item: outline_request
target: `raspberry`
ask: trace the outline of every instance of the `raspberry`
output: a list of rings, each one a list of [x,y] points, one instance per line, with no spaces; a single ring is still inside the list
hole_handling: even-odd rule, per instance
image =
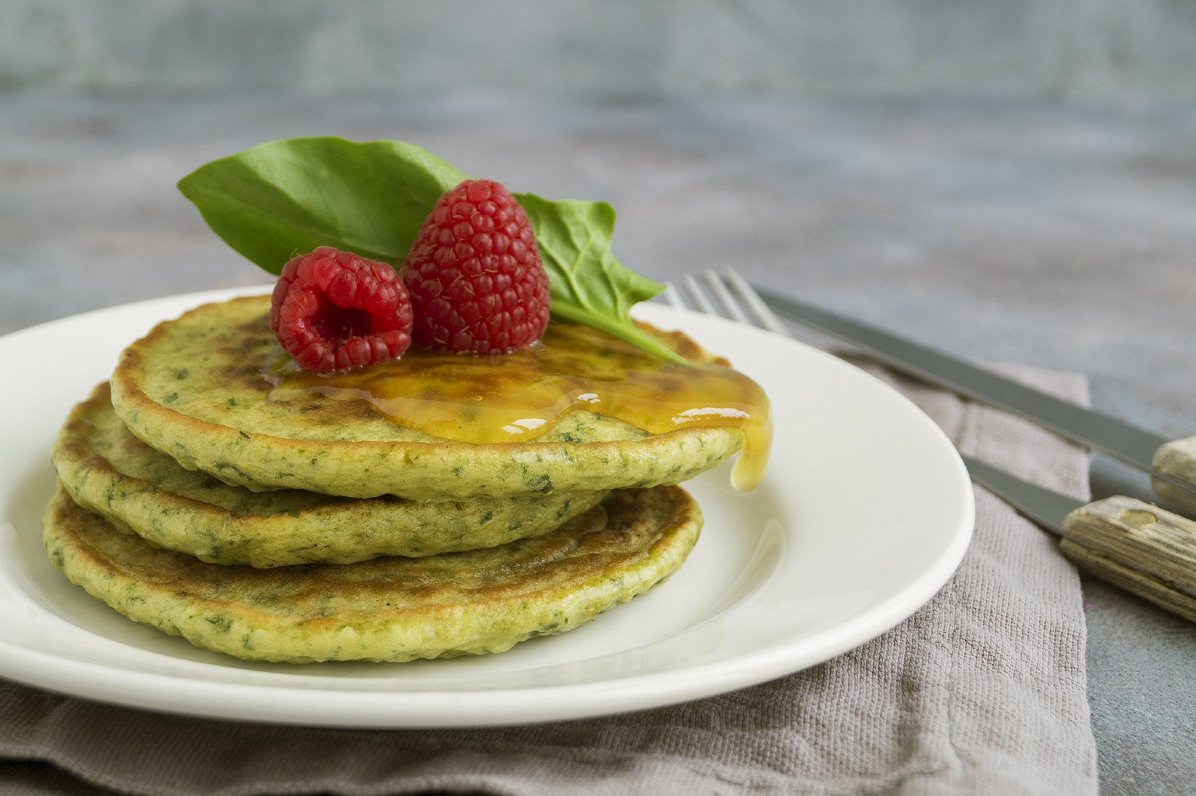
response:
[[[549,286],[527,213],[501,183],[485,180],[468,180],[441,196],[413,243],[400,271],[416,311],[412,337],[419,346],[479,354],[506,353],[540,340],[549,320]]]
[[[350,369],[383,362],[402,355],[411,343],[412,307],[405,287],[390,265],[326,246],[293,258],[284,266],[273,291],[270,315],[271,326],[279,342],[301,367],[314,372],[329,372]]]

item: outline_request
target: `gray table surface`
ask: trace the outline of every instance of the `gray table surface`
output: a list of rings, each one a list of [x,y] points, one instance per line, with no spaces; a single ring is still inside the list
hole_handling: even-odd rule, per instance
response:
[[[434,98],[357,97],[317,103],[274,96],[106,99],[56,94],[0,95],[0,333],[90,309],[186,291],[262,283],[265,276],[212,235],[173,184],[197,165],[271,138],[334,133],[356,139],[399,138],[421,144],[469,171],[550,196],[606,199],[620,211],[615,252],[634,269],[662,280],[709,267],[733,265],[754,280],[975,359],[1026,363],[1088,374],[1093,405],[1170,436],[1196,434],[1196,107],[1130,114],[1017,103],[948,101],[787,103],[767,100],[671,101],[466,95]],[[1196,628],[1098,582],[1085,580],[1090,700],[1104,793],[1196,793]],[[1144,478],[1098,456],[1092,476],[1094,493],[1146,490]],[[60,776],[25,772],[20,780],[62,788]]]

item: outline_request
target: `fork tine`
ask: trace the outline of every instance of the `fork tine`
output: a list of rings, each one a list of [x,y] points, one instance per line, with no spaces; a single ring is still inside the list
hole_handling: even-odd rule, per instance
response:
[[[718,317],[729,317],[741,323],[760,327],[785,335],[793,334],[767,306],[748,282],[733,269],[728,269],[721,275],[711,269],[696,277],[691,274],[684,275],[680,283],[667,283],[660,296],[666,303],[678,308],[695,310]]]
[[[744,324],[754,325],[754,321],[749,317],[740,304],[731,294],[717,273],[709,269],[703,276],[704,281],[726,311],[727,315]]]
[[[751,309],[762,326],[774,332],[787,336],[792,335],[791,331],[764,302],[752,286],[737,272],[733,269],[727,268],[724,273],[725,280]]]
[[[707,293],[693,275],[688,274],[683,277],[683,285],[692,303],[692,306],[702,312],[719,317],[720,314],[708,297]]]
[[[659,294],[659,298],[665,303],[676,308],[685,309],[688,305],[680,294],[675,285],[671,282],[665,282],[664,290]]]

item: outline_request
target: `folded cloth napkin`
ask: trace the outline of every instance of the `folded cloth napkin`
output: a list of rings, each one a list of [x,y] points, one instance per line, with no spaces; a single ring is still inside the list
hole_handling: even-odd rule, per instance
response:
[[[1096,792],[1095,754],[1085,690],[1085,628],[1078,577],[1048,536],[981,489],[974,540],[959,569],[936,597],[899,626],[855,650],[821,665],[756,687],[679,706],[599,719],[509,728],[430,731],[364,731],[300,728],[191,719],[96,704],[0,681],[0,792],[74,793],[78,782],[137,794],[404,793],[435,791],[517,794],[735,793],[838,794],[1080,794]],[[942,426],[962,450],[1039,483],[1078,497],[1087,495],[1087,457],[1082,451],[1018,419],[874,369],[876,375],[896,385]],[[1077,401],[1086,399],[1085,381],[1074,375],[1011,367],[1012,376]]]

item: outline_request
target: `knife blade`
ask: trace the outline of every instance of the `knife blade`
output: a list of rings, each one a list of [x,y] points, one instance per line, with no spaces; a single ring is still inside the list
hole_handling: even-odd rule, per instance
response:
[[[1060,551],[1081,569],[1135,594],[1189,621],[1196,622],[1196,522],[1132,498],[1117,496],[1086,503],[1024,481],[974,458],[962,456],[972,479],[1011,505],[1030,520],[1061,537]]]
[[[889,367],[1020,416],[1087,447],[1105,452],[1149,474],[1155,494],[1188,512],[1196,512],[1196,436],[1172,441],[1115,417],[1073,404],[1017,383],[954,356],[835,313],[762,288],[755,288],[766,305],[777,315],[858,346]]]

